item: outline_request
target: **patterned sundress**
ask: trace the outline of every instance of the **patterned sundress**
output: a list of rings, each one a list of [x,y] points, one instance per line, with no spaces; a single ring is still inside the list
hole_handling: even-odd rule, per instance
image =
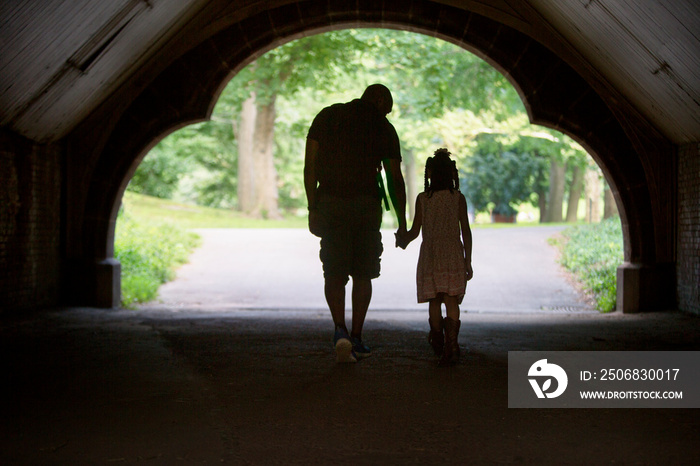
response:
[[[422,211],[422,241],[417,269],[417,297],[420,304],[436,297],[438,293],[445,293],[450,296],[457,296],[461,304],[466,290],[466,272],[464,256],[464,249],[461,239],[461,231],[459,223],[459,206],[460,198],[464,196],[458,191],[442,190],[433,192],[429,197],[425,192],[419,194],[420,204]]]

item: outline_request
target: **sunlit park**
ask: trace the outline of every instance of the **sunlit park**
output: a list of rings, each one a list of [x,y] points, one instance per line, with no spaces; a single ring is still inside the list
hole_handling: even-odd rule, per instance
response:
[[[358,98],[369,84],[381,82],[391,89],[395,103],[389,118],[399,134],[407,197],[407,216],[410,227],[416,196],[423,190],[425,161],[437,148],[447,147],[457,162],[461,192],[465,195],[474,232],[475,278],[465,300],[466,311],[516,310],[527,293],[541,293],[529,310],[610,312],[615,309],[615,272],[622,259],[622,236],[615,202],[595,159],[573,139],[553,129],[531,124],[518,91],[506,77],[479,57],[451,43],[415,33],[380,29],[348,29],[301,38],[269,51],[237,72],[223,89],[209,119],[167,133],[143,158],[126,191],[118,220],[114,254],[122,265],[122,304],[126,307],[148,305],[230,307],[323,308],[322,281],[317,239],[307,231],[307,213],[303,177],[305,138],[313,117],[325,106]],[[383,221],[385,283],[376,286],[374,305],[381,308],[415,308],[415,247],[402,253],[394,249],[395,212],[386,211]],[[190,267],[201,266],[208,241],[230,246],[227,270],[217,269],[209,276]],[[265,252],[291,264],[275,277]],[[559,292],[566,287],[572,291],[565,298],[539,286],[544,282]],[[185,288],[171,288],[176,277],[187,282]],[[495,251],[505,253],[502,264],[488,254]],[[244,252],[255,248],[255,260],[245,261]],[[502,297],[500,304],[493,304],[486,295]],[[264,290],[279,289],[279,296]],[[197,264],[188,264],[197,253]],[[223,297],[221,288],[232,294]]]

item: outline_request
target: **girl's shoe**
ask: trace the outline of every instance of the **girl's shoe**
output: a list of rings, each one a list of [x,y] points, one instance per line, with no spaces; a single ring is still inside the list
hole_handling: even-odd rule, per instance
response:
[[[429,318],[430,331],[428,337],[428,341],[434,351],[435,355],[439,357],[442,356],[444,349],[444,343],[443,322],[442,318],[440,321],[439,328],[434,328],[431,323]]]
[[[458,342],[458,338],[461,321],[452,319],[449,317],[444,318],[445,336],[445,346],[443,354],[438,364],[440,366],[456,365],[459,361],[460,355],[460,350]]]

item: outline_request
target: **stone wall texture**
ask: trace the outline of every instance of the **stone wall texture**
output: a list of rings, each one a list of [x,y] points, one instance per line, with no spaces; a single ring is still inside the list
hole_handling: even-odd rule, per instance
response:
[[[0,130],[0,313],[29,310],[58,305],[60,297],[59,283],[60,277],[61,153],[58,145],[38,145],[8,132]]]
[[[678,176],[678,198],[679,208],[678,219],[677,276],[678,308],[684,311],[700,314],[700,142],[681,146],[679,153]]]

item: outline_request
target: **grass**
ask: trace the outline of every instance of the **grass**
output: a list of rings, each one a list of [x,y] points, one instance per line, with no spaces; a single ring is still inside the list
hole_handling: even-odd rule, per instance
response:
[[[286,214],[281,220],[270,220],[248,217],[236,211],[205,207],[177,202],[134,193],[126,191],[122,201],[124,210],[135,219],[151,219],[172,224],[184,229],[207,228],[308,228],[305,210],[301,215]],[[487,228],[491,229],[516,228],[526,226],[533,226],[572,225],[565,223],[557,224],[553,223],[543,224],[536,220],[528,221],[520,221],[514,224],[504,223],[490,223],[488,214],[478,214],[476,221],[471,223],[471,228]],[[391,229],[397,227],[394,211],[384,213],[383,228]],[[410,226],[411,220],[407,218]]]
[[[268,220],[248,217],[238,212],[170,201],[127,191],[123,197],[122,204],[126,213],[136,219],[150,219],[175,225],[183,229],[202,228],[307,228],[306,217],[288,215],[280,220]]]
[[[573,273],[586,289],[594,296],[598,310],[602,312],[609,312],[615,309],[616,301],[616,280],[617,268],[623,261],[623,242],[620,221],[619,217],[613,217],[596,224],[571,227],[563,231],[560,239],[550,240],[561,249],[561,264]]]

